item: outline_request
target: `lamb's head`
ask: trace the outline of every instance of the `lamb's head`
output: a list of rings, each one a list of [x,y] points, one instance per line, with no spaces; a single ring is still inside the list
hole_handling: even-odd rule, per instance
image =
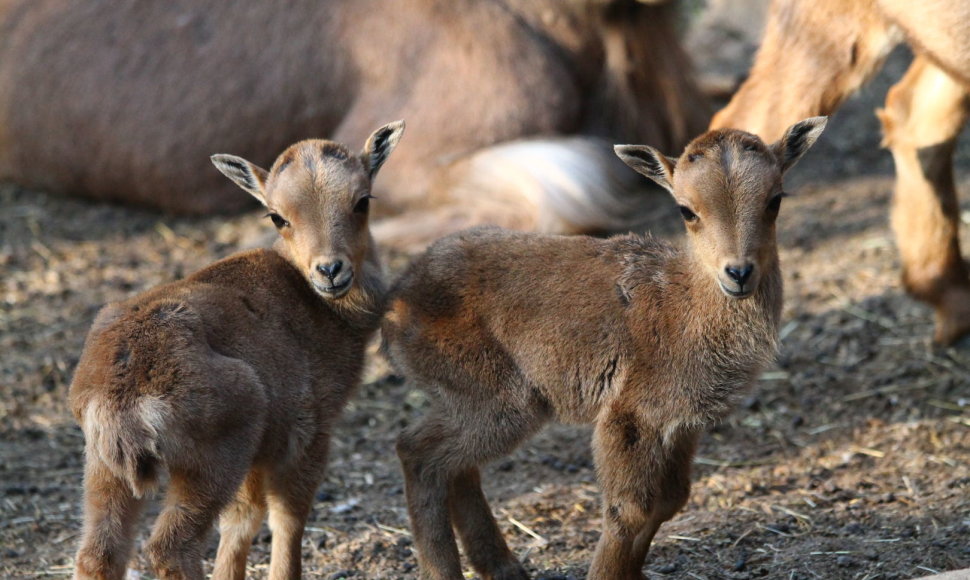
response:
[[[352,153],[341,144],[326,140],[305,140],[290,146],[276,159],[269,172],[240,157],[222,154],[211,156],[215,166],[244,190],[256,197],[268,210],[267,214],[279,232],[282,249],[296,267],[300,269],[317,293],[326,299],[336,300],[348,295],[354,286],[355,274],[362,272],[373,248],[368,226],[371,184],[379,169],[398,142],[404,129],[403,120],[380,128],[372,134],[359,154]]]
[[[825,127],[827,117],[813,117],[792,125],[778,142],[766,146],[758,136],[739,130],[721,129],[708,132],[693,140],[678,159],[668,158],[652,147],[637,145],[619,145],[614,148],[620,158],[638,172],[658,183],[672,194],[680,208],[692,253],[728,297],[741,299],[751,296],[757,289],[763,273],[777,260],[775,224],[783,195],[782,177],[812,145]]]

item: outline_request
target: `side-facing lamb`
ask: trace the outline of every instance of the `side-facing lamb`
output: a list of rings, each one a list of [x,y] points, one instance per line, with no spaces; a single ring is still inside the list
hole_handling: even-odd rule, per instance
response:
[[[669,190],[677,201],[687,229],[687,245],[683,251],[649,237],[630,235],[601,239],[514,233],[495,228],[472,229],[441,240],[415,261],[393,289],[383,331],[391,357],[403,375],[430,392],[433,402],[427,417],[401,434],[397,444],[406,482],[406,496],[421,569],[426,578],[456,580],[463,577],[453,525],[474,568],[486,579],[527,579],[527,575],[502,538],[480,487],[479,465],[509,452],[549,420],[594,424],[593,453],[603,493],[603,530],[588,577],[594,580],[642,579],[642,565],[656,530],[685,504],[689,491],[690,466],[700,432],[726,414],[774,356],[783,294],[774,226],[783,195],[782,176],[818,138],[827,120],[818,116],[793,125],[778,142],[766,146],[757,136],[737,130],[714,130],[692,141],[679,159],[669,159],[648,146],[616,146],[617,154],[630,166]]]
[[[268,510],[272,539],[270,579],[300,578],[301,539],[314,494],[324,472],[332,426],[360,377],[367,342],[379,325],[385,299],[382,271],[367,223],[372,180],[402,134],[403,121],[384,126],[372,134],[360,155],[333,141],[307,139],[286,149],[268,172],[239,157],[217,154],[211,159],[219,170],[265,205],[281,237],[272,250],[248,250],[217,262],[185,278],[103,308],[93,323],[70,389],[71,406],[86,438],[84,530],[76,562],[76,578],[123,579],[145,495],[157,485],[163,469],[170,475],[164,505],[145,550],[159,578],[203,579],[202,553],[206,536],[218,516],[221,534],[213,578],[243,578],[250,543]]]

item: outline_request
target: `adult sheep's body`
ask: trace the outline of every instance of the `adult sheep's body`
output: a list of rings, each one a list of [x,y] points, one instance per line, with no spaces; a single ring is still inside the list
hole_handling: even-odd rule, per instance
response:
[[[749,76],[728,105],[712,119],[711,128],[740,128],[770,139],[778,138],[790,122],[811,115],[831,114],[840,104],[878,71],[892,48],[905,41],[916,55],[906,74],[888,91],[885,107],[877,112],[883,127],[883,141],[894,157],[897,183],[890,217],[902,264],[902,282],[910,294],[935,308],[935,341],[948,345],[970,333],[970,276],[959,244],[960,210],[954,179],[953,154],[959,135],[970,116],[970,4],[964,0],[932,0],[916,3],[899,0],[772,0],[763,42]]]
[[[255,1],[178,0],[164,3],[45,0],[0,0],[0,179],[62,193],[150,206],[176,213],[199,214],[237,210],[245,202],[206,161],[212,152],[230,150],[265,164],[288,143],[310,136],[357,142],[375,125],[392,118],[407,118],[412,134],[379,195],[384,206],[408,216],[384,228],[387,235],[409,237],[408,227],[419,226],[425,236],[484,221],[522,229],[571,232],[624,228],[637,204],[626,170],[601,142],[650,142],[674,151],[706,126],[707,109],[688,73],[687,60],[675,34],[676,6],[624,0],[563,2],[559,0],[295,0],[284,5]],[[161,168],[180,167],[175,176]]]

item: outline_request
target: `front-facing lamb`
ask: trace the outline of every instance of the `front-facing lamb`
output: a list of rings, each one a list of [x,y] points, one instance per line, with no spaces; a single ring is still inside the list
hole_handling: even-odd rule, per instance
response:
[[[519,234],[497,229],[475,229],[441,240],[415,261],[393,290],[383,329],[393,361],[410,380],[430,391],[434,404],[425,419],[399,436],[398,449],[405,476],[408,507],[423,575],[431,580],[461,579],[462,571],[452,526],[458,533],[474,568],[486,579],[520,579],[528,577],[503,540],[480,487],[479,465],[507,453],[551,419],[594,424],[593,453],[603,491],[603,530],[588,577],[594,580],[641,579],[644,559],[657,528],[683,506],[689,493],[689,471],[698,436],[706,426],[724,416],[774,356],[783,293],[774,226],[783,194],[782,176],[812,144],[824,128],[826,118],[812,118],[792,126],[778,143],[766,145],[754,135],[734,130],[715,130],[695,139],[677,161],[645,146],[617,146],[616,151],[627,164],[671,191],[687,224],[687,247],[681,251],[654,239],[631,235],[604,239]]]
[[[203,579],[203,542],[218,515],[221,534],[213,578],[244,578],[248,548],[268,509],[272,535],[270,579],[300,578],[302,531],[326,464],[331,427],[360,378],[366,343],[378,326],[385,298],[381,269],[368,229],[368,210],[372,180],[402,134],[402,121],[377,129],[359,155],[337,143],[321,140],[301,141],[281,153],[269,172],[229,154],[212,156],[217,168],[265,205],[281,237],[273,249],[239,253],[215,263],[178,282],[160,286],[125,301],[107,305],[94,321],[70,389],[71,406],[86,438],[84,531],[76,562],[76,578],[119,579],[124,576],[145,494],[156,486],[163,468],[171,477],[164,505],[145,550],[159,578]]]

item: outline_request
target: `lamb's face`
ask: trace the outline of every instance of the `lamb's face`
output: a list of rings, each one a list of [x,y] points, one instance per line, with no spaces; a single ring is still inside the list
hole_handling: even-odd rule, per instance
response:
[[[676,165],[672,193],[680,208],[694,255],[724,294],[733,299],[747,298],[757,290],[762,276],[776,258],[776,235],[775,224],[783,197],[781,173],[775,158],[766,145],[754,135],[734,131],[691,144]]]
[[[792,125],[781,140],[769,146],[753,134],[731,129],[709,131],[692,141],[679,159],[668,158],[651,147],[639,145],[616,145],[615,150],[622,160],[669,191],[677,202],[686,225],[688,238],[695,258],[725,295],[733,299],[748,298],[758,289],[763,274],[777,257],[775,224],[783,196],[782,177],[815,141],[825,127],[826,117],[814,117]]]
[[[350,292],[370,249],[368,218],[371,195],[369,177],[361,159],[332,141],[311,140],[298,143],[283,153],[274,165],[265,188],[266,205],[292,263],[298,267],[316,292],[326,300],[339,300]]]
[[[353,295],[355,284],[372,249],[368,223],[372,181],[386,158],[395,147],[404,129],[403,120],[381,127],[370,136],[360,154],[352,153],[342,145],[328,140],[306,140],[292,145],[277,158],[269,172],[241,158],[230,155],[214,155],[212,159],[217,168],[263,204],[280,235],[282,250],[322,298],[334,301]]]

